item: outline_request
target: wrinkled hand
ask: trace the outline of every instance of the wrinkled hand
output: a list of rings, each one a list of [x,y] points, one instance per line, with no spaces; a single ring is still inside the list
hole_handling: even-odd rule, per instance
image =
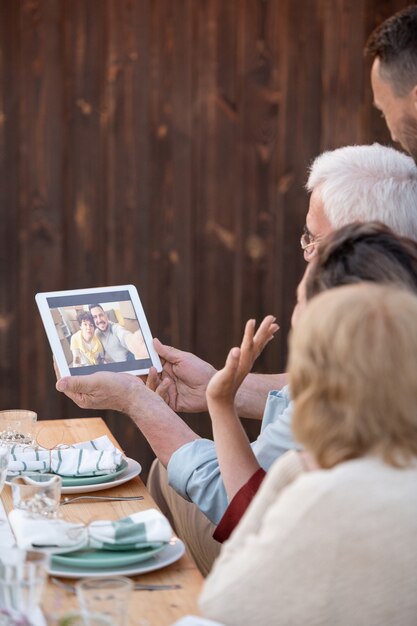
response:
[[[163,369],[161,381],[165,386],[158,392],[175,412],[197,412],[207,410],[205,392],[209,381],[216,371],[214,367],[191,353],[185,352],[162,344],[158,339],[154,339],[154,345],[157,352],[163,360]]]
[[[255,333],[255,320],[249,320],[246,324],[242,342],[240,348],[235,347],[231,349],[227,357],[224,368],[218,371],[211,379],[207,387],[207,397],[208,401],[215,401],[219,402],[224,401],[228,403],[233,402],[237,391],[245,378],[251,370],[256,359],[265,347],[273,338],[274,334],[279,328],[275,321],[275,317],[271,316],[266,316]]]
[[[81,408],[96,409],[112,409],[128,413],[137,394],[143,392],[150,393],[140,379],[130,374],[107,372],[97,372],[91,375],[66,377],[57,381],[56,386],[57,390],[63,392]]]
[[[163,371],[160,375],[157,371],[156,368],[152,366],[149,371],[146,381],[146,386],[153,391],[158,395],[169,405],[170,401],[169,391],[171,383],[171,380],[168,376],[162,379]]]

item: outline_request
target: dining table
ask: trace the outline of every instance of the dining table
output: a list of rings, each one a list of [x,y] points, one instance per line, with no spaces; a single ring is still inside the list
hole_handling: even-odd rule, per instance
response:
[[[176,562],[154,571],[130,577],[136,582],[159,585],[178,585],[179,588],[149,591],[145,590],[132,591],[128,609],[128,626],[167,626],[184,616],[189,614],[198,615],[197,600],[204,579],[190,556],[186,553]],[[158,508],[140,477],[136,477],[123,484],[97,491],[96,495],[123,496],[142,496],[143,499],[132,501],[108,501],[78,500],[60,507],[59,513],[65,520],[86,524],[96,520],[116,520],[146,509]],[[51,449],[58,445],[69,445],[98,438],[105,435],[120,449],[122,449],[113,436],[103,419],[99,417],[56,420],[42,420],[37,422],[35,429],[35,440],[43,447]],[[43,595],[41,608],[47,624],[54,623],[57,616],[78,608],[77,598],[74,592],[58,584],[49,576]],[[12,509],[11,489],[6,484],[1,495],[2,500],[6,513]],[[58,577],[61,583],[74,584],[77,580]],[[87,495],[94,495],[94,491]]]

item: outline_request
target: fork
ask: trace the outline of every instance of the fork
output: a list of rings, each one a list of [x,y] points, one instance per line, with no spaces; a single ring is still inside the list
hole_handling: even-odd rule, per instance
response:
[[[182,588],[181,584],[151,584],[135,582],[133,586],[133,590],[146,591],[169,590],[173,590]],[[72,593],[76,593],[76,586],[69,583],[66,583],[54,577],[51,577],[51,582],[57,586],[67,591]]]
[[[134,501],[143,500],[145,496],[109,496],[101,495],[103,496],[89,495],[81,495],[83,496],[68,497],[64,497],[59,504],[64,505],[69,504],[76,501],[83,500],[110,501]]]

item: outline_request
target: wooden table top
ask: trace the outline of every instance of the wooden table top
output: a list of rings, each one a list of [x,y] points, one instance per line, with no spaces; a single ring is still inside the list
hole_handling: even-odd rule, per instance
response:
[[[197,599],[203,582],[203,578],[189,555],[184,555],[180,560],[169,566],[157,571],[132,577],[136,581],[152,583],[179,583],[182,589],[158,591],[133,591],[131,597],[128,626],[167,626],[186,614],[198,614]],[[156,506],[141,479],[138,477],[120,486],[99,491],[99,495],[121,495],[125,496],[144,495],[144,500],[129,502],[87,502],[68,504],[62,509],[67,520],[77,522],[89,522],[95,519],[117,519],[138,511]],[[69,444],[96,438],[106,434],[114,443],[118,445],[102,418],[83,418],[81,419],[40,421],[37,425],[38,443],[46,447],[51,447],[61,443]],[[49,581],[41,604],[46,616],[60,614],[72,609],[78,608],[75,595],[59,588]],[[5,486],[2,495],[2,499],[7,512],[12,506],[10,488]],[[76,580],[69,580],[72,584]]]

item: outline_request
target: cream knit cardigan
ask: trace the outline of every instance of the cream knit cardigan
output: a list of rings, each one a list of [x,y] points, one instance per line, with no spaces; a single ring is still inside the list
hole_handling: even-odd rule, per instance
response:
[[[259,492],[237,528],[225,544],[205,584],[200,600],[201,614],[230,626],[320,625],[337,626],[415,626],[417,622],[417,463],[412,468],[396,469],[371,456],[343,463],[331,469],[302,474],[284,490],[282,486],[302,471],[296,452],[289,452],[276,462],[269,472]]]

